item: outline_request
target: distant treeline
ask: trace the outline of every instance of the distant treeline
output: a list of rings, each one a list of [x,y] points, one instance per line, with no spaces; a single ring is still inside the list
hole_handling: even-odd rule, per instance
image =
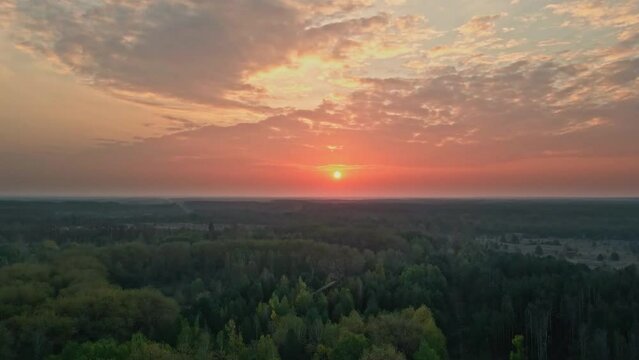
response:
[[[329,224],[333,228],[391,228],[397,230],[422,230],[434,234],[499,235],[507,233],[520,233],[528,236],[576,238],[594,240],[639,240],[639,199],[589,199],[557,200],[494,200],[316,201],[289,200],[251,201],[156,200],[102,201],[0,201],[0,239],[10,240],[39,241],[45,237],[61,243],[100,238],[107,242],[149,239],[164,235],[154,224],[176,223],[216,224],[224,226],[228,238],[246,237],[248,228],[250,237],[262,237],[294,234],[306,238],[317,234],[317,228]]]

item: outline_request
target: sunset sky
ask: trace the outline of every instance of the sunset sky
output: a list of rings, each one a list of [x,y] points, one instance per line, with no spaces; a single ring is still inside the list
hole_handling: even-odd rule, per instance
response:
[[[0,195],[323,196],[327,197],[518,196],[639,196],[639,1],[439,0],[0,0]]]

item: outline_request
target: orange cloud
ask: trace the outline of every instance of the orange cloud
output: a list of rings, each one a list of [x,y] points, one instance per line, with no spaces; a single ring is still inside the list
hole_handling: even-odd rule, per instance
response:
[[[253,74],[289,64],[293,58],[311,54],[320,54],[329,57],[343,57],[345,52],[355,51],[390,22],[390,16],[384,13],[351,19],[336,19],[316,26],[307,19],[308,14],[288,3],[255,1],[239,2],[194,2],[187,0],[176,1],[138,2],[121,1],[80,5],[74,1],[64,2],[48,1],[24,3],[21,7],[3,6],[14,14],[11,29],[11,36],[21,47],[42,55],[98,86],[119,93],[126,93],[132,100],[143,101],[150,94],[156,96],[158,102],[165,103],[174,99],[219,107],[239,107],[254,111],[268,111],[259,100],[264,90],[253,86],[246,80]],[[359,1],[319,1],[311,7],[342,9],[344,11],[366,5]]]
[[[458,31],[462,34],[466,36],[480,37],[492,35],[496,32],[496,27],[495,22],[503,16],[500,13],[495,15],[479,16],[474,16],[467,22],[458,28]]]
[[[633,0],[628,0],[616,2],[608,2],[592,0],[581,0],[579,1],[571,1],[547,5],[546,8],[551,10],[554,14],[566,15],[595,26],[602,27],[606,26],[619,27],[624,27],[639,24],[639,4]]]

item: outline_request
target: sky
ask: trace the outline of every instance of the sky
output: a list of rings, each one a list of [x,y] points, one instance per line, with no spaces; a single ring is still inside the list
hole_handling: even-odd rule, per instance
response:
[[[639,0],[480,0],[0,0],[0,195],[175,196],[429,197],[486,196],[639,196]]]

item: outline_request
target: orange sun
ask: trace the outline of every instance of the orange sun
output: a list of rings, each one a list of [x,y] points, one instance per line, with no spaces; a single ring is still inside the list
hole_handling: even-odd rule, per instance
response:
[[[339,180],[341,179],[343,174],[342,173],[340,170],[334,170],[332,174],[332,178],[335,180]]]

